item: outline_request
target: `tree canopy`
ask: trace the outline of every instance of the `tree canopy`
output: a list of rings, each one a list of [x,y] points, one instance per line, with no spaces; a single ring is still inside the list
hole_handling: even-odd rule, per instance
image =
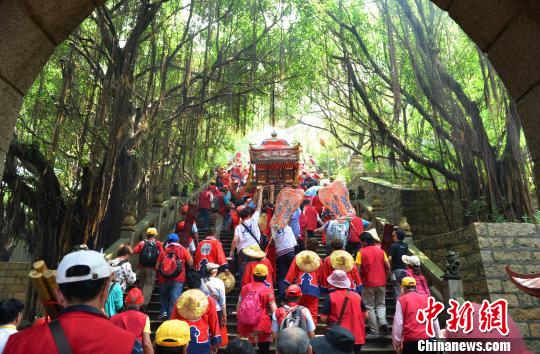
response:
[[[286,0],[183,0],[111,0],[97,10],[57,49],[26,97],[8,155],[2,186],[2,238],[5,248],[11,248],[14,240],[25,239],[34,255],[53,263],[74,244],[87,243],[97,249],[110,245],[117,237],[127,211],[141,217],[148,211],[155,193],[172,191],[177,185],[192,182],[225,160],[245,134],[263,123],[286,126],[302,123],[330,133],[340,154],[359,154],[367,161],[389,167],[394,174],[408,173],[417,181],[427,181],[433,189],[453,189],[459,195],[472,220],[520,219],[532,213],[527,154],[515,105],[484,54],[463,34],[456,24],[430,2],[423,0],[310,1]],[[317,116],[316,124],[306,116]]]

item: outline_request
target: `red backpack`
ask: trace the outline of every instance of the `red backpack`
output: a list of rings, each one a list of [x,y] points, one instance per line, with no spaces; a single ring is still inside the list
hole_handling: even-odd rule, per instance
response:
[[[165,255],[160,265],[159,270],[163,277],[170,279],[176,278],[182,271],[183,266],[183,262],[178,258],[178,254],[174,248],[170,248],[172,249],[167,250]]]
[[[237,312],[237,316],[238,324],[245,326],[254,327],[258,325],[262,318],[264,309],[263,310],[259,292],[256,288],[250,287],[248,294],[241,299],[240,305]]]

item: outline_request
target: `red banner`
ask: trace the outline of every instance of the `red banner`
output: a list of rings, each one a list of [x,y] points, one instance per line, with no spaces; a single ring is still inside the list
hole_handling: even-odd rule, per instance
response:
[[[277,199],[274,213],[270,223],[271,228],[276,229],[281,229],[288,225],[290,219],[295,210],[299,207],[302,202],[304,198],[304,191],[300,189],[296,189],[285,187],[279,193]]]
[[[344,182],[336,180],[328,186],[322,188],[318,191],[318,195],[320,199],[326,208],[336,215],[336,218],[349,218],[355,216],[355,211],[350,202],[347,188]]]

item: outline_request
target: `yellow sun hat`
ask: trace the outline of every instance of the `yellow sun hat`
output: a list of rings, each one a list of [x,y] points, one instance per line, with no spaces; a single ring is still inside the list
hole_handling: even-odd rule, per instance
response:
[[[200,318],[206,311],[208,307],[209,303],[207,296],[199,289],[191,289],[182,293],[178,300],[176,304],[176,309],[178,313],[181,317],[185,319],[194,321]]]
[[[156,332],[156,345],[166,347],[181,347],[187,345],[190,341],[190,329],[189,325],[185,322],[180,320],[167,320],[162,323],[159,327]]]
[[[262,259],[266,257],[266,256],[265,252],[261,250],[261,248],[257,245],[252,245],[242,249],[242,253],[246,256],[253,259]]]
[[[354,260],[351,254],[344,250],[335,250],[330,256],[330,260],[332,268],[336,270],[341,270],[346,272],[350,272],[354,265]]]
[[[262,264],[257,264],[254,268],[253,273],[254,275],[259,276],[267,276],[268,274],[268,268],[266,265]]]
[[[217,278],[221,279],[222,280],[225,286],[225,292],[228,293],[234,289],[235,283],[235,278],[233,274],[229,272],[222,272],[217,275]]]
[[[299,253],[296,257],[296,264],[300,270],[307,273],[315,271],[320,268],[321,261],[319,255],[312,251],[306,250]]]

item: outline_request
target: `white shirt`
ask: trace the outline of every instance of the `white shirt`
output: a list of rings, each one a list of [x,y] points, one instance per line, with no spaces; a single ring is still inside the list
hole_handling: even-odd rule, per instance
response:
[[[5,347],[10,335],[17,333],[17,328],[13,325],[2,325],[4,326],[0,326],[0,353],[3,353]]]
[[[401,304],[399,301],[396,301],[396,305],[393,324],[392,329],[392,340],[394,349],[400,348],[403,341],[403,316]],[[440,328],[439,323],[437,319],[433,321],[435,336],[436,338],[439,337]]]
[[[296,238],[291,227],[287,225],[281,230],[274,233],[274,239],[276,247],[276,256],[280,256],[282,252],[290,249],[294,249],[297,244]]]
[[[211,278],[206,278],[202,281],[200,289],[207,295],[212,296],[216,302],[216,311],[221,311],[224,307],[226,310],[226,298],[225,287],[224,282],[220,279],[216,277],[209,277]]]
[[[258,222],[260,214],[257,210],[250,219],[245,220],[241,223],[235,228],[235,236],[237,239],[236,250],[240,253],[242,249],[252,245],[257,245],[257,241],[261,242],[260,241],[260,230],[258,226]],[[256,242],[249,232],[242,224],[242,223],[248,227],[253,235],[257,240]]]

